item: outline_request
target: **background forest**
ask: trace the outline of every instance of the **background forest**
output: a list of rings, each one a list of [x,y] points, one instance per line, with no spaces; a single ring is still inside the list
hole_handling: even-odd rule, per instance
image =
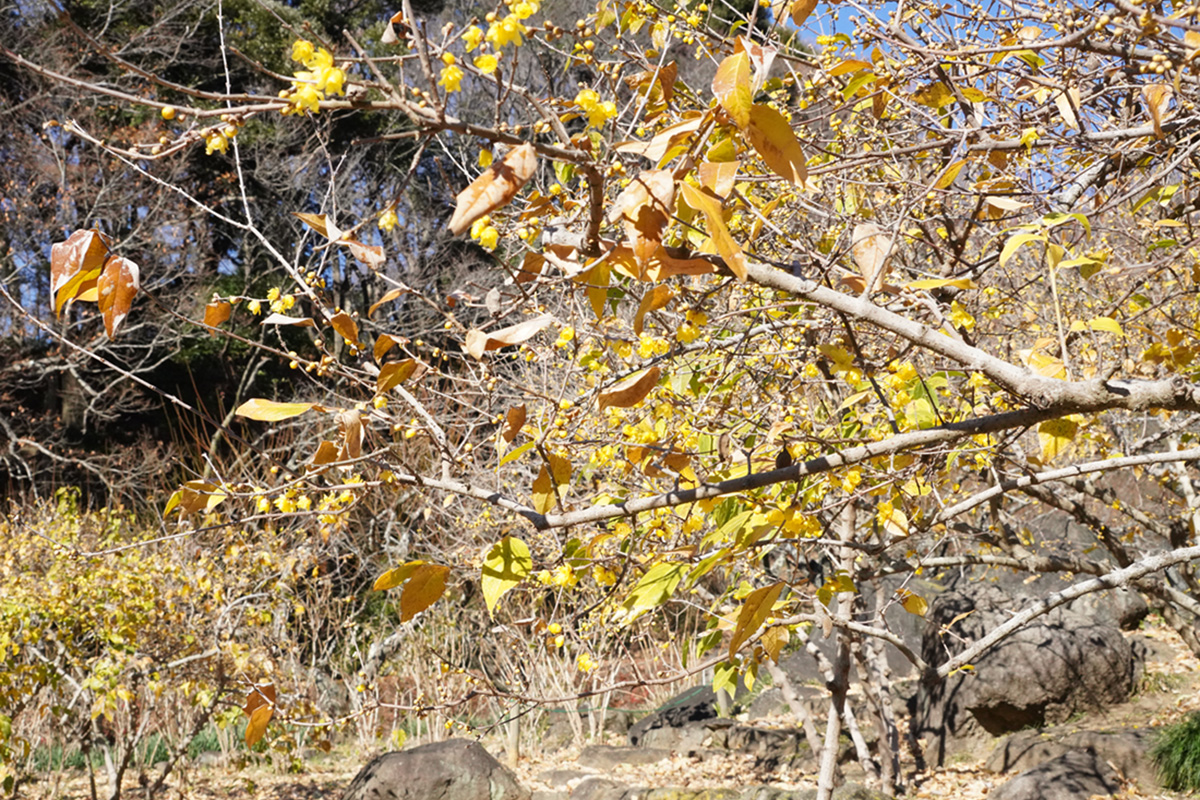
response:
[[[350,738],[365,751],[503,727],[533,741],[550,711],[566,714],[578,741],[597,735],[609,707],[647,707],[682,680],[730,690],[768,680],[781,656],[821,640],[829,725],[805,724],[827,798],[843,727],[857,735],[846,692],[857,683],[880,733],[873,752],[854,739],[868,779],[890,795],[905,789],[885,643],[898,650],[930,693],[1021,627],[1083,595],[1120,588],[1138,593],[1198,655],[1197,318],[1197,8],[1168,2],[936,4],[628,2],[403,2],[14,3],[0,29],[0,282],[0,477],[7,499],[0,556],[0,774],[7,792],[70,757],[95,767],[93,790],[116,798],[128,771],[157,789],[206,742],[251,747],[281,768]],[[939,591],[1004,573],[1034,585],[1003,625],[969,638],[935,608]],[[903,618],[928,618],[936,646],[904,639]]]

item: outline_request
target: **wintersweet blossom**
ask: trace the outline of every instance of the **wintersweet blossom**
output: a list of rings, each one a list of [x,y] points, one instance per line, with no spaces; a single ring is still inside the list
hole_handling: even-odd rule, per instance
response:
[[[461,81],[464,75],[463,70],[458,66],[453,64],[444,67],[441,71],[440,77],[438,84],[444,87],[447,92],[453,92],[460,91],[461,87]]]
[[[484,36],[484,32],[476,25],[472,25],[462,34],[462,38],[466,44],[466,51],[470,52],[479,47],[483,40]]]
[[[511,13],[503,19],[499,19],[491,23],[485,37],[488,42],[498,49],[502,49],[506,45],[511,43],[518,47],[522,45],[522,35],[527,33],[526,27],[521,23],[520,18],[515,14]]]
[[[485,74],[489,74],[495,71],[498,66],[498,60],[496,56],[492,54],[484,54],[475,58],[473,63],[478,70]]]

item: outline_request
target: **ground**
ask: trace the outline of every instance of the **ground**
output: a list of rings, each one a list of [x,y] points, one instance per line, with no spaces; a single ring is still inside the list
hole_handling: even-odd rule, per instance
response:
[[[311,760],[303,774],[280,774],[263,765],[245,767],[237,771],[222,767],[191,768],[172,777],[168,800],[302,800],[336,798],[368,757],[336,752],[333,757],[322,755]],[[1190,653],[1175,632],[1158,625],[1138,632],[1164,645],[1162,656],[1148,660],[1142,690],[1129,702],[1075,721],[1080,729],[1101,729],[1117,727],[1158,726],[1176,722],[1192,711],[1200,711],[1200,660]],[[605,774],[631,785],[693,788],[736,787],[767,783],[785,788],[815,787],[815,776],[782,770],[767,774],[756,769],[753,757],[729,756],[675,757],[648,766],[621,766]],[[985,797],[1003,778],[984,771],[982,755],[977,761],[906,775],[909,798],[952,798],[966,800]],[[522,758],[516,770],[520,782],[531,789],[547,788],[536,776],[550,769],[577,769],[578,746],[551,754],[534,753]],[[90,797],[84,773],[70,772],[47,777],[21,793],[34,800],[75,800]],[[1130,784],[1121,795],[1128,800],[1178,796]],[[126,788],[125,797],[140,798],[144,794],[135,784]],[[503,750],[485,742],[499,758]]]

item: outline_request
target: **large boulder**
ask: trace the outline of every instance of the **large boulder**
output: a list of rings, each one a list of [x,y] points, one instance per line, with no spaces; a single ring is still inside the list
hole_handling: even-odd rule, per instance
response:
[[[636,746],[643,743],[643,739],[649,731],[660,728],[680,728],[691,722],[698,722],[717,718],[718,714],[716,694],[710,686],[700,686],[687,689],[665,703],[659,708],[629,728],[628,737],[630,744]]]
[[[923,687],[914,701],[913,732],[931,742],[926,756],[940,765],[964,743],[981,733],[996,736],[1026,728],[1058,724],[1081,712],[1113,705],[1128,699],[1140,679],[1142,667],[1141,652],[1130,645],[1115,625],[1099,622],[1070,609],[1058,608],[975,658],[972,671],[961,672],[932,687]],[[921,652],[926,661],[937,666],[1005,621],[1024,604],[991,584],[975,584],[941,595],[930,608]]]
[[[359,772],[343,795],[342,800],[530,800],[530,793],[519,785],[515,777],[477,742],[460,739],[453,739],[397,752],[387,753],[372,760]]]
[[[985,769],[997,773],[1021,773],[1075,750],[1093,750],[1103,762],[1116,769],[1123,778],[1137,781],[1145,790],[1157,785],[1157,769],[1149,754],[1153,736],[1148,729],[1120,729],[1108,731],[1069,730],[1069,726],[1045,731],[1022,731],[1006,737],[998,743],[985,762]]]
[[[1077,749],[1071,751],[1020,774],[995,788],[988,795],[989,800],[1088,800],[1097,795],[1114,795],[1120,786],[1112,769],[1092,750]]]

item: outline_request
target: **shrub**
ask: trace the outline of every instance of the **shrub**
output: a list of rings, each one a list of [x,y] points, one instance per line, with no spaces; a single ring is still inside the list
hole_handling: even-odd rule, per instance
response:
[[[1192,714],[1182,722],[1164,728],[1158,737],[1151,751],[1151,755],[1157,765],[1160,781],[1165,788],[1176,791],[1194,791],[1200,789],[1200,712]]]

